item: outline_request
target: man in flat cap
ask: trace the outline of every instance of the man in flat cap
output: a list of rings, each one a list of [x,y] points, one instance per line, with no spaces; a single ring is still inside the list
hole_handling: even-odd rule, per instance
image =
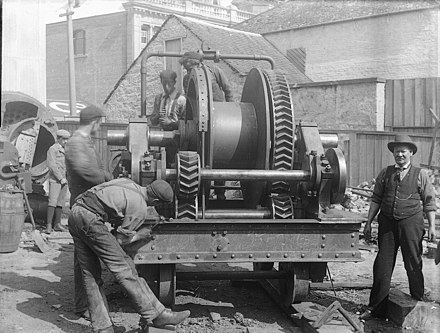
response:
[[[101,278],[101,260],[119,283],[126,291],[133,303],[137,312],[141,315],[140,324],[142,332],[148,332],[148,326],[160,327],[167,325],[176,325],[182,322],[190,315],[189,311],[175,312],[165,308],[153,293],[144,279],[138,276],[133,260],[126,254],[121,245],[133,242],[144,238],[143,234],[139,235],[139,229],[146,226],[145,222],[150,220],[148,206],[154,206],[162,202],[172,202],[174,197],[173,191],[170,185],[162,180],[157,180],[145,187],[141,187],[131,180],[126,178],[119,178],[94,187],[78,197],[69,218],[69,230],[73,238],[80,265],[82,269],[92,327],[94,332],[113,332],[113,324],[109,315],[107,302],[103,289],[103,282]],[[116,231],[116,237],[110,233],[104,222],[110,223]]]
[[[377,177],[367,220],[363,231],[367,241],[371,236],[371,223],[379,211],[378,221],[379,225],[378,236],[378,246],[379,250],[373,266],[373,285],[367,310],[361,315],[359,319],[367,320],[374,316],[383,317],[387,315],[387,306],[392,275],[396,260],[397,253],[400,246],[409,283],[410,295],[417,300],[424,300],[424,279],[422,271],[422,240],[425,233],[423,212],[425,213],[429,223],[428,234],[428,241],[435,240],[435,215],[436,207],[434,190],[426,171],[411,164],[411,158],[417,151],[417,146],[408,135],[398,134],[393,141],[388,143],[388,149],[393,153],[395,164],[383,169]]]
[[[158,125],[165,130],[174,130],[178,129],[178,123],[179,119],[183,119],[185,109],[186,99],[182,92],[176,89],[175,85],[176,85],[177,76],[176,72],[169,70],[163,70],[160,74],[160,79],[163,90],[163,92],[155,96],[153,111],[150,117],[151,125]]]
[[[185,91],[186,91],[189,79],[189,75],[192,69],[197,67],[204,66],[210,73],[213,79],[211,83],[212,87],[213,97],[213,101],[224,102],[230,102],[234,101],[234,98],[231,86],[226,76],[222,70],[216,66],[212,64],[208,65],[203,62],[203,54],[198,52],[185,52],[181,58],[179,59],[179,63],[185,68],[187,72],[183,79],[183,83]]]
[[[80,111],[80,120],[79,127],[73,134],[67,143],[65,147],[67,177],[69,188],[71,195],[70,206],[72,206],[78,196],[94,186],[112,179],[112,175],[104,169],[104,165],[98,153],[95,149],[94,143],[92,137],[96,136],[103,118],[105,116],[103,111],[99,108],[95,106],[89,106]],[[87,300],[83,284],[80,267],[77,259],[76,248],[74,251],[74,265],[75,313],[81,316],[88,317],[87,308]]]
[[[153,111],[150,117],[151,124],[160,126],[164,130],[168,131],[177,130],[179,120],[184,119],[184,115],[186,102],[186,99],[182,92],[176,89],[175,85],[176,85],[177,74],[171,70],[163,70],[160,74],[160,79],[163,90],[161,94],[156,95],[153,108]],[[166,147],[166,153],[167,165],[170,166],[174,161],[177,150],[177,144],[173,143]]]
[[[65,158],[65,152],[64,148],[68,139],[70,138],[70,133],[66,130],[61,129],[56,132],[57,142],[48,149],[47,156],[47,164],[49,171],[49,193],[47,214],[46,227],[46,233],[51,233],[52,230],[64,232],[68,230],[61,224],[62,209],[65,203],[67,191],[67,182]]]

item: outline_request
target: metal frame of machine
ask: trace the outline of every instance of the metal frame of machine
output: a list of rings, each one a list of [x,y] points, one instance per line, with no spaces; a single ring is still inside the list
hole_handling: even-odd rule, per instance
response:
[[[212,100],[211,75],[205,67],[193,69],[190,75],[187,92],[186,119],[181,121],[177,131],[162,131],[149,126],[145,108],[147,61],[151,56],[168,57],[182,57],[177,53],[150,53],[143,57],[141,69],[141,118],[131,119],[126,131],[108,131],[108,144],[127,147],[119,162],[121,176],[128,176],[141,185],[146,185],[156,179],[165,179],[175,185],[175,202],[160,212],[170,219],[153,229],[150,239],[132,244],[127,251],[134,259],[140,273],[150,284],[163,303],[174,305],[176,279],[228,279],[258,278],[275,290],[283,307],[304,300],[308,293],[310,281],[322,281],[326,274],[327,262],[361,261],[358,245],[359,220],[343,217],[342,212],[332,210],[331,205],[342,201],[346,184],[346,166],[343,153],[337,146],[338,136],[320,134],[316,124],[300,122],[295,125],[290,89],[285,76],[273,70],[273,59],[264,56],[222,55],[218,52],[204,53],[204,59],[218,61],[222,59],[260,60],[271,62],[272,70],[251,69],[247,77],[240,102],[216,102]],[[253,263],[254,271],[222,272],[176,272],[176,264],[183,263]],[[242,198],[234,200],[215,200],[210,196],[213,180],[239,181]],[[174,141],[178,148],[175,164],[167,166],[165,148]]]

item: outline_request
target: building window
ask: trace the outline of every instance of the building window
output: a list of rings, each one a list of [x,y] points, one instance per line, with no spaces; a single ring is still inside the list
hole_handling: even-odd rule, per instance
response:
[[[141,43],[143,44],[147,44],[150,38],[150,25],[146,24],[143,24],[141,27]]]
[[[160,29],[160,27],[158,26],[152,26],[148,24],[142,24],[141,29],[141,43],[143,44],[147,44],[151,39]]]
[[[294,49],[288,49],[286,53],[286,57],[290,60],[289,61],[295,65],[295,67],[303,73],[305,73],[306,67],[306,49],[304,48],[296,48]]]
[[[85,55],[86,53],[86,44],[85,31],[83,30],[75,30],[73,33],[74,53],[75,56],[81,55]]]
[[[179,59],[175,57],[167,57],[166,56],[164,66],[165,64],[165,69],[169,69],[175,71],[177,74],[177,88],[181,91],[183,86],[182,83],[183,74],[182,71],[182,67],[179,62]],[[182,40],[183,39],[179,38],[177,39],[167,40],[164,42],[164,46],[165,52],[180,53],[182,52]]]

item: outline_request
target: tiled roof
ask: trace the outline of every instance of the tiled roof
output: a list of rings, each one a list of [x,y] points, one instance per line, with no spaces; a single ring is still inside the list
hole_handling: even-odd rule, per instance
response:
[[[259,34],[251,33],[220,26],[190,18],[174,15],[183,25],[203,42],[203,49],[219,50],[223,54],[258,55],[268,56],[274,59],[275,69],[284,73],[290,83],[302,83],[311,82],[311,80],[301,72],[279,51],[272,44]],[[249,72],[251,68],[256,66],[255,61],[228,59],[224,61],[234,70],[239,73],[245,73]]]
[[[385,14],[436,7],[440,4],[438,0],[291,0],[238,24],[233,27],[236,29],[263,34],[275,31],[299,28],[321,24]]]

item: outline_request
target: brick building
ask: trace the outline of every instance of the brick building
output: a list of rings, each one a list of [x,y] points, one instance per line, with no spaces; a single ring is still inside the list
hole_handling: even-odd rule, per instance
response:
[[[277,69],[283,72],[291,84],[311,82],[311,80],[302,73],[267,40],[258,34],[236,30],[177,15],[173,15],[168,18],[157,33],[127,71],[120,79],[104,102],[108,120],[123,122],[140,114],[140,71],[142,55],[151,52],[181,52],[199,50],[219,50],[223,54],[265,55],[273,58]],[[159,76],[160,71],[166,68],[175,70],[178,74],[179,88],[181,87],[182,70],[177,58],[169,58],[151,57],[147,63],[147,113],[151,113],[155,94],[161,91]],[[230,80],[234,90],[235,100],[240,100],[243,85],[247,74],[252,67],[269,69],[270,65],[266,62],[260,61],[234,60],[222,60],[216,65],[223,70]]]
[[[125,72],[142,50],[158,31],[169,14],[180,13],[185,16],[202,19],[208,22],[226,26],[235,24],[251,17],[252,13],[238,10],[234,7],[224,7],[221,0],[206,0],[202,1],[184,0],[128,0],[122,3],[123,10],[114,13],[80,18],[73,20],[73,27],[76,85],[76,93],[78,101],[101,105],[108,94],[118,80]],[[46,28],[47,45],[46,49],[47,61],[47,100],[68,100],[68,71],[65,22],[49,23]]]
[[[293,0],[285,3],[239,24],[233,28],[261,34],[272,43],[309,77],[314,81],[323,81],[380,77],[388,79],[435,77],[440,76],[439,60],[440,44],[440,6],[438,1],[431,0],[409,1],[381,1],[363,0],[335,1],[331,0],[317,1]]]

